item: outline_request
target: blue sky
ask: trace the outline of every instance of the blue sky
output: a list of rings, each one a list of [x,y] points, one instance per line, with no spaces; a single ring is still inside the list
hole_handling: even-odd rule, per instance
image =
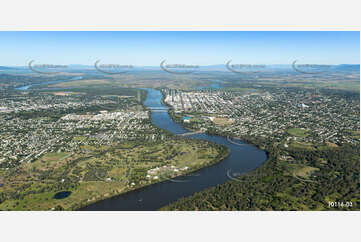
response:
[[[261,64],[289,64],[296,59],[304,63],[337,64],[359,64],[360,58],[360,33],[356,31],[350,32],[341,31],[327,32],[264,32],[260,31],[224,32],[205,32],[201,31],[179,32],[76,32],[69,31],[67,32],[0,32],[0,66],[23,66],[33,59],[36,63],[51,64],[80,64],[93,65],[96,60],[101,59],[102,63],[138,65],[157,65],[166,58],[167,63],[180,64],[193,64],[200,65],[223,64],[232,59],[234,63]]]

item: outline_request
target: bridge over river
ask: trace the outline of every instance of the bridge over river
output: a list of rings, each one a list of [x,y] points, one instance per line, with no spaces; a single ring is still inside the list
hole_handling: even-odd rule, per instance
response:
[[[189,136],[197,134],[205,133],[205,130],[199,130],[197,131],[191,132],[180,134],[177,135],[179,136]]]
[[[203,168],[188,174],[157,183],[147,185],[147,186],[94,203],[80,209],[80,210],[97,211],[155,211],[171,203],[205,189],[219,185],[234,179],[239,176],[247,173],[262,165],[267,159],[267,154],[263,151],[254,146],[239,143],[237,139],[229,139],[220,136],[203,134],[205,130],[193,131],[187,131],[179,124],[173,121],[169,115],[165,106],[162,102],[162,94],[159,90],[153,89],[147,89],[148,93],[147,97],[144,103],[152,112],[152,121],[156,127],[165,129],[176,135],[188,136],[193,139],[205,140],[228,147],[230,152],[228,156],[220,162]],[[154,107],[163,111],[152,111]]]
[[[149,110],[152,112],[168,112],[168,107],[149,107]]]

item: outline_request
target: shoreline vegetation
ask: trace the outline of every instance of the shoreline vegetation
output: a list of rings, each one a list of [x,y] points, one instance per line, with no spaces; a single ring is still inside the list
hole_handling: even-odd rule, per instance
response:
[[[306,150],[291,147],[287,150],[292,154],[292,159],[299,160],[309,159],[313,160],[308,165],[296,163],[288,165],[281,160],[279,144],[270,140],[241,137],[242,142],[253,145],[266,152],[267,160],[259,167],[245,174],[236,176],[231,180],[219,185],[205,189],[187,197],[182,198],[159,209],[161,211],[227,211],[231,210],[244,211],[313,211],[332,210],[360,211],[359,182],[359,147],[352,145],[346,145],[338,147],[321,144],[316,145],[314,150]],[[335,171],[331,168],[326,171],[320,170],[328,164],[337,169],[349,169],[344,175],[339,170]],[[345,186],[339,183],[340,178],[347,179],[348,188],[340,192]],[[330,207],[329,204],[337,203],[348,205],[340,207]],[[214,132],[209,134],[226,137],[223,133]],[[328,173],[333,173],[333,178],[330,183]],[[348,164],[343,167],[344,158]]]
[[[254,170],[242,175],[238,175],[231,180],[222,184],[202,190],[190,196],[182,198],[159,209],[161,211],[219,211],[232,210],[243,211],[274,210],[278,211],[285,210],[309,211],[334,210],[360,210],[359,155],[359,146],[348,144],[340,146],[326,143],[313,144],[312,149],[306,149],[301,146],[293,145],[289,147],[280,142],[275,142],[268,138],[244,137],[235,137],[230,133],[226,133],[213,129],[208,129],[206,133],[212,135],[237,138],[246,143],[253,145],[266,152],[267,158],[266,162]],[[170,108],[169,115],[174,121],[182,125],[184,129],[194,131],[192,124],[182,122],[182,115],[176,115]],[[286,131],[292,135],[303,137],[308,135],[307,130],[294,128]],[[333,203],[345,204],[339,207],[328,205]],[[347,185],[340,183],[341,178]]]
[[[359,148],[351,145],[345,145],[341,147],[326,147],[319,145],[316,151],[311,151],[309,154],[301,149],[295,149],[293,154],[296,159],[307,159],[309,156],[316,160],[309,165],[299,164],[292,164],[289,166],[280,162],[280,151],[275,143],[266,144],[265,141],[247,140],[246,143],[251,144],[265,151],[268,159],[259,167],[245,174],[236,176],[231,180],[219,185],[205,189],[187,197],[182,198],[159,209],[161,211],[227,211],[231,210],[244,211],[312,211],[332,210],[360,211],[359,182],[359,158],[357,155]],[[339,169],[343,167],[342,162],[346,159],[349,173],[343,174],[339,171],[332,171],[332,168],[325,171],[321,170],[327,163]],[[328,205],[337,202],[345,205],[341,207],[331,207]],[[341,185],[339,179],[346,179],[347,186]],[[330,183],[328,172],[334,173]],[[277,187],[272,187],[272,183]],[[244,142],[246,139],[240,139]]]

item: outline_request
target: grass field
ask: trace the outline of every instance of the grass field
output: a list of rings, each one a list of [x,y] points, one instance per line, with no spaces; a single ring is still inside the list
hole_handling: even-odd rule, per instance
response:
[[[70,156],[71,156],[71,153],[63,152],[49,152],[51,153],[47,153],[41,157],[41,158],[34,162],[29,164],[25,164],[24,167],[26,169],[35,169],[44,170],[53,169],[61,166],[65,164],[65,159]]]
[[[350,132],[353,138],[358,139],[360,139],[360,130],[354,130],[350,131]]]
[[[223,126],[232,124],[234,121],[228,118],[217,117],[212,120],[212,121],[214,124]]]
[[[20,169],[0,170],[1,183],[5,185],[0,188],[0,193],[7,198],[0,205],[0,210],[48,210],[61,208],[67,210],[75,209],[95,201],[103,199],[173,177],[193,171],[219,160],[220,146],[197,140],[185,140],[179,139],[148,143],[127,142],[106,146],[83,146],[81,151],[76,153],[58,152],[47,153],[34,162],[25,164]],[[148,171],[157,167],[165,167],[155,175],[159,176],[157,180],[147,178]],[[70,191],[71,195],[62,199],[55,199],[54,195],[61,191]],[[83,136],[75,138],[81,140]]]
[[[288,129],[287,132],[291,135],[299,137],[306,137],[308,136],[307,131],[307,130],[300,128],[290,128],[292,129]]]
[[[296,149],[313,150],[326,150],[330,148],[337,148],[340,147],[336,144],[329,142],[324,143],[326,144],[316,144],[309,142],[297,142],[297,141],[289,144],[289,147],[292,148]]]
[[[312,166],[300,165],[293,164],[291,165],[290,165],[292,169],[293,174],[299,177],[305,178],[309,178],[312,173],[319,170],[319,168],[311,167]]]
[[[101,85],[112,84],[112,81],[108,80],[103,80],[99,79],[101,80],[80,80],[65,82],[54,84],[49,86],[52,87],[64,88],[73,87],[90,86],[97,85]]]

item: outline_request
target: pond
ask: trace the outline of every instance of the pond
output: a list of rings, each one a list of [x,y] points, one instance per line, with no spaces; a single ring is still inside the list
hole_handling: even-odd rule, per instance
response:
[[[70,191],[62,191],[57,193],[56,193],[53,198],[56,199],[62,199],[66,198],[70,196],[72,192]]]

